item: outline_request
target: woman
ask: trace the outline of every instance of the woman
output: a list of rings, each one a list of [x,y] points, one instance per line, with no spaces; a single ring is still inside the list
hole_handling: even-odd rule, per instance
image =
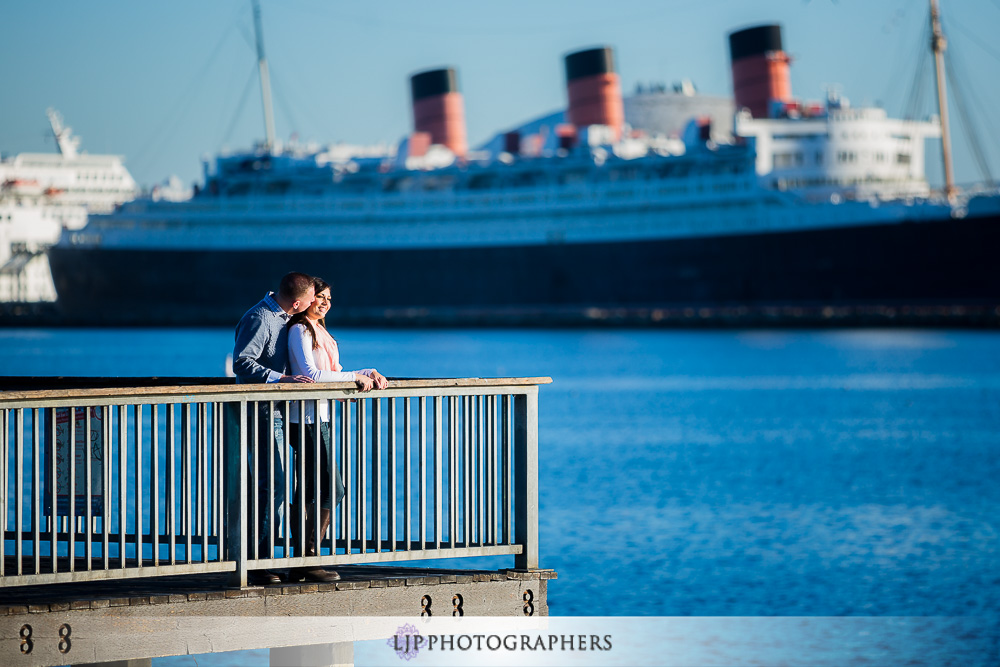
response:
[[[331,292],[329,284],[319,278],[314,278],[315,300],[308,309],[293,316],[289,323],[289,360],[292,375],[304,375],[316,382],[335,382],[354,381],[360,391],[387,388],[387,380],[373,368],[354,371],[343,371],[340,363],[338,344],[325,328],[325,316],[331,305]],[[311,400],[305,403],[304,418],[300,419],[298,401],[291,404],[289,438],[297,457],[304,454],[306,511],[304,556],[315,556],[318,552],[315,540],[315,521],[319,520],[319,535],[324,535],[331,522],[332,510],[344,496],[344,487],[339,471],[335,472],[336,488],[336,501],[331,504],[330,483],[330,470],[335,467],[331,443],[329,405],[327,401],[319,401],[319,428],[322,441],[320,479],[319,512],[315,506],[315,446],[316,440],[314,410]],[[289,578],[294,581],[304,578],[314,581],[327,582],[339,580],[339,574],[320,568],[300,567],[290,571]],[[300,523],[297,503],[293,507],[291,522],[294,545],[300,544],[297,534]],[[299,452],[300,428],[304,429],[305,452]],[[293,497],[296,501],[300,495],[297,488]],[[296,486],[304,481],[296,478]]]

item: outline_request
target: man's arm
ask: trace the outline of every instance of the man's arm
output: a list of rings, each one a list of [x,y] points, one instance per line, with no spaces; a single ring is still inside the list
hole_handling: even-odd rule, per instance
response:
[[[254,383],[269,383],[278,382],[282,379],[283,374],[263,366],[257,361],[264,352],[270,333],[267,327],[258,313],[253,313],[241,319],[236,330],[236,338],[233,356],[233,370],[241,382]]]

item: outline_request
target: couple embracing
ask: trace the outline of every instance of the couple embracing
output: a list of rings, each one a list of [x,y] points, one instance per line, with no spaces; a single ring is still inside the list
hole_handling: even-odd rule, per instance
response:
[[[386,388],[388,380],[373,368],[343,372],[337,343],[325,327],[325,316],[331,305],[331,288],[324,280],[293,271],[283,277],[276,292],[270,292],[243,316],[236,329],[233,368],[238,383],[296,382],[301,383],[354,381],[361,391]],[[321,539],[329,527],[333,510],[344,495],[343,481],[336,469],[330,429],[329,404],[319,401],[319,416],[315,415],[313,405],[308,401],[302,416],[295,400],[287,416],[289,441],[296,456],[305,456],[305,479],[295,478],[296,490],[292,498],[298,498],[298,485],[305,484],[305,557],[319,554],[315,538],[317,522]],[[284,417],[279,402],[269,414],[267,402],[258,406],[258,459],[254,464],[259,513],[256,519],[260,539],[256,559],[273,558],[272,522],[270,499],[272,492],[278,525],[283,515],[285,495]],[[316,566],[290,569],[288,580],[336,581],[339,574]],[[294,545],[298,550],[301,505],[293,503],[290,521]],[[280,575],[270,571],[254,571],[251,582],[258,584],[280,583]],[[319,494],[314,487],[316,454],[315,449],[317,427],[322,441]],[[300,429],[304,430],[305,452],[299,451]],[[268,424],[273,422],[273,446],[269,447]],[[270,463],[273,459],[275,483],[269,483]],[[335,498],[330,488],[331,469],[336,483]]]

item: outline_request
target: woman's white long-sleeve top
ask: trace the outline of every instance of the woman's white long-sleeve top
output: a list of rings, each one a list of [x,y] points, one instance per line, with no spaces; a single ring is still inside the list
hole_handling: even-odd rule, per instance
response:
[[[316,382],[353,382],[356,374],[370,376],[374,369],[363,369],[355,371],[336,371],[319,368],[313,352],[313,343],[312,336],[304,324],[296,324],[290,328],[288,338],[289,363],[291,368],[291,374],[308,376]],[[305,423],[314,423],[314,413],[312,401],[305,401]],[[320,421],[329,421],[329,405],[327,400],[320,400]],[[289,421],[299,423],[299,416],[298,401],[292,401],[290,408]],[[334,363],[338,365],[339,359],[334,359]]]

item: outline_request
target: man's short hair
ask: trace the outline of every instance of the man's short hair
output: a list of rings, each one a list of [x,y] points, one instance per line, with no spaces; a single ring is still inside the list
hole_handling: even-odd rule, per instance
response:
[[[313,278],[306,274],[298,272],[290,272],[281,279],[278,292],[279,296],[290,301],[300,300],[306,296],[308,292],[313,286]]]

